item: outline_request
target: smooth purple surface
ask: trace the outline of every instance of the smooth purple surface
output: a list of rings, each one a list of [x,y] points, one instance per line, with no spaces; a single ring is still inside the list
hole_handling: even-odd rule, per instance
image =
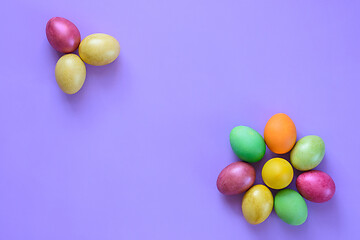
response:
[[[359,139],[360,13],[360,1],[299,1],[181,0],[171,1],[159,0],[49,1],[41,0],[27,1],[3,1],[0,11],[1,42],[0,117],[0,240],[25,240],[200,239],[267,239],[272,236],[281,239],[353,239],[358,235],[359,205]],[[216,187],[217,176],[224,167],[236,160],[229,143],[229,133],[236,125],[247,125],[262,133],[268,119],[277,112],[284,112],[292,118],[297,128],[299,138],[311,134],[320,135],[326,143],[326,157],[317,168],[328,173],[334,179],[337,189],[333,199],[323,204],[307,202],[310,216],[304,225],[295,227],[282,222],[273,211],[265,222],[256,226],[247,224],[241,213],[241,196],[226,197],[219,193]],[[57,86],[54,75],[55,64],[60,55],[49,45],[44,31],[47,20],[55,16],[61,16],[70,20],[79,28],[82,37],[99,32],[107,33],[118,39],[122,48],[119,58],[112,64],[102,67],[87,66],[87,77],[83,89],[75,96],[66,96]],[[261,166],[274,155],[268,152],[261,162],[253,165],[258,167],[256,183],[261,183]],[[295,180],[290,187],[295,189]]]

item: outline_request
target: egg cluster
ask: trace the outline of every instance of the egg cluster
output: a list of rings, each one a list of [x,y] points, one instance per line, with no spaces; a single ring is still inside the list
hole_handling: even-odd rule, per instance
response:
[[[88,36],[81,41],[80,33],[77,27],[67,19],[59,17],[54,17],[47,22],[46,29],[46,36],[51,46],[56,50],[62,53],[67,53],[58,60],[55,69],[55,76],[58,84],[62,91],[68,94],[73,94],[79,91],[83,86],[86,76],[86,68],[84,62],[91,65],[100,66],[108,64],[114,61],[119,56],[120,50],[120,46],[117,40],[113,37],[109,35],[101,33],[92,34]],[[72,54],[79,47],[79,56]]]
[[[235,127],[230,134],[230,143],[234,152],[242,161],[235,162],[229,165],[220,172],[217,181],[217,187],[220,192],[226,195],[233,195],[242,193],[246,191],[242,201],[242,211],[245,218],[250,224],[258,224],[266,220],[274,207],[277,215],[285,222],[291,225],[301,225],[306,221],[308,214],[308,210],[304,198],[310,201],[320,203],[330,200],[333,196],[335,192],[335,183],[329,175],[321,171],[311,169],[319,165],[323,159],[325,152],[325,145],[323,141],[320,137],[313,135],[305,136],[296,142],[296,128],[294,123],[289,116],[283,113],[278,113],[271,117],[266,124],[264,131],[264,139],[258,132],[251,128],[244,126]],[[255,180],[255,168],[248,163],[254,163],[259,161],[265,156],[266,146],[273,152],[277,154],[284,154],[290,152],[290,159],[291,165],[287,160],[278,157],[268,160],[264,165],[262,169],[262,178],[265,184],[252,186]],[[285,189],[291,182],[294,176],[293,167],[298,170],[306,172],[300,174],[296,180],[296,185],[298,192],[291,189]],[[280,190],[276,194],[274,199],[269,188]]]

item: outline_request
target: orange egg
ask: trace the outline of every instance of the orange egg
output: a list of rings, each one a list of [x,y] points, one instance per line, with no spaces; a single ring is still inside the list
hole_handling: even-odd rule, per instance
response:
[[[283,154],[288,152],[292,149],[295,144],[296,140],[296,128],[294,123],[291,118],[287,115],[283,113],[279,113],[272,116],[268,121],[265,127],[264,134],[264,138],[267,145],[272,152],[279,154]]]

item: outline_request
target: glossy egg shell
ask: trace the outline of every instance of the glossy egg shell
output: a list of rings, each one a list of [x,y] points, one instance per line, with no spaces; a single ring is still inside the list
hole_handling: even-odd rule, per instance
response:
[[[293,190],[289,189],[283,189],[276,194],[274,202],[274,208],[277,215],[285,222],[291,225],[299,225],[303,224],[306,220],[308,215],[308,211],[306,203],[302,196],[297,192]]]
[[[230,195],[239,194],[244,192],[250,188],[253,184],[255,180],[255,169],[249,164],[241,161],[232,163],[223,169],[220,173],[217,180],[217,187],[220,192],[226,195]]]
[[[46,25],[46,35],[49,42],[52,47],[56,50],[63,53],[69,53],[75,51],[78,47],[80,43],[81,39],[80,33],[77,27],[73,23],[68,20],[64,18],[58,17],[54,17],[49,20]]]
[[[309,135],[302,138],[297,142],[291,152],[290,157],[291,164],[298,170],[303,171],[307,171],[312,169],[319,165],[323,158],[325,154],[325,145],[323,140],[318,136],[313,135]]]
[[[296,181],[296,186],[300,194],[306,199],[313,202],[320,203],[325,202],[331,199],[335,193],[335,184],[333,180],[329,175],[324,172],[316,170],[311,171],[302,173],[298,177]]]
[[[287,115],[283,113],[279,113],[274,115],[270,118],[266,124],[264,131],[264,138],[267,145],[272,152],[279,154],[283,154],[288,152],[292,149],[295,144],[297,135],[295,125],[291,118]]]
[[[256,162],[262,159],[264,155],[266,150],[266,146],[264,140],[260,134],[252,128],[245,126],[239,126],[234,128],[233,128],[230,134],[230,142],[232,149],[237,156],[242,160],[248,162]]]
[[[56,65],[55,70],[55,74],[56,80],[61,90],[68,94],[73,94],[79,91],[82,87],[84,83],[86,76],[86,69],[85,65],[81,59],[77,55],[73,54],[66,54],[59,59]]]
[[[242,211],[245,218],[248,223],[253,224],[257,224],[261,223],[267,219],[271,212],[273,208],[273,204],[274,202],[272,194],[270,190],[266,186],[262,185],[255,185],[248,190],[245,194],[242,201]]]
[[[88,36],[81,41],[79,48],[79,54],[82,60],[88,64],[98,66],[106,65],[112,62],[119,56],[120,50],[120,46],[118,41],[113,37],[109,35],[101,33],[96,33],[98,34],[93,34]]]
[[[273,158],[266,162],[263,167],[262,172],[262,177],[265,184],[269,187],[275,189],[281,189],[287,187],[291,182],[293,178],[293,169],[290,163],[284,159],[280,158]]]

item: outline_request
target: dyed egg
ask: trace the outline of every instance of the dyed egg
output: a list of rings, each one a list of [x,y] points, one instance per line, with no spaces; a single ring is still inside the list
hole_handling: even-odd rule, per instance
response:
[[[291,182],[293,178],[293,169],[290,163],[287,161],[281,158],[273,158],[266,162],[263,167],[262,172],[262,177],[265,184],[269,187],[275,189],[281,189],[287,187]]]
[[[61,57],[58,61],[55,68],[55,74],[56,80],[59,86],[65,93],[69,94],[73,94],[79,91],[83,85],[86,77],[86,69],[85,65],[81,59],[77,55],[73,54],[68,54]]]
[[[58,17],[54,17],[49,20],[46,25],[46,35],[49,42],[52,47],[56,50],[63,53],[69,53],[75,51],[78,47],[80,43],[81,39],[80,33],[77,27],[73,23],[68,20],[64,18]]]
[[[270,214],[273,208],[273,197],[271,192],[266,186],[262,185],[255,185],[248,190],[245,194],[242,201],[242,211],[245,218],[248,223],[253,224],[258,224],[266,220]]]
[[[335,184],[332,178],[327,174],[321,171],[315,170],[311,170],[313,171],[306,172],[299,175],[296,181],[296,186],[300,194],[306,199],[313,202],[320,203],[325,202],[331,199],[335,192]]]
[[[120,50],[120,46],[117,40],[113,37],[109,35],[101,33],[96,33],[98,34],[93,34],[88,36],[81,41],[79,48],[79,54],[82,60],[87,63],[91,65],[100,66],[108,64],[112,62],[119,56]]]
[[[255,170],[250,164],[243,162],[236,162],[232,163],[222,170],[218,177],[217,182],[217,187],[220,192],[226,195],[230,195],[239,194],[244,192],[250,188],[253,184],[255,180]]]
[[[290,155],[290,160],[293,167],[299,170],[304,171],[310,170],[314,168],[319,165],[323,158],[325,153],[325,145],[323,141],[320,137],[314,135],[310,135],[300,139],[296,144],[292,151]]]
[[[256,131],[251,128],[244,126],[240,126],[233,128],[230,134],[230,143],[233,150],[236,155],[242,160],[248,162],[256,162],[262,159],[264,155],[266,150],[266,146],[264,140],[260,134]]]
[[[308,215],[308,211],[306,203],[302,196],[297,192],[293,190],[289,189],[285,189],[278,192],[275,197],[274,204],[274,208],[277,215],[285,222],[291,225],[299,225],[303,224],[306,220]]]
[[[283,113],[279,113],[272,116],[268,121],[265,127],[264,132],[264,138],[267,145],[272,152],[279,154],[283,154],[288,152],[292,149],[295,144],[297,135],[295,125],[291,118],[287,115]]]

